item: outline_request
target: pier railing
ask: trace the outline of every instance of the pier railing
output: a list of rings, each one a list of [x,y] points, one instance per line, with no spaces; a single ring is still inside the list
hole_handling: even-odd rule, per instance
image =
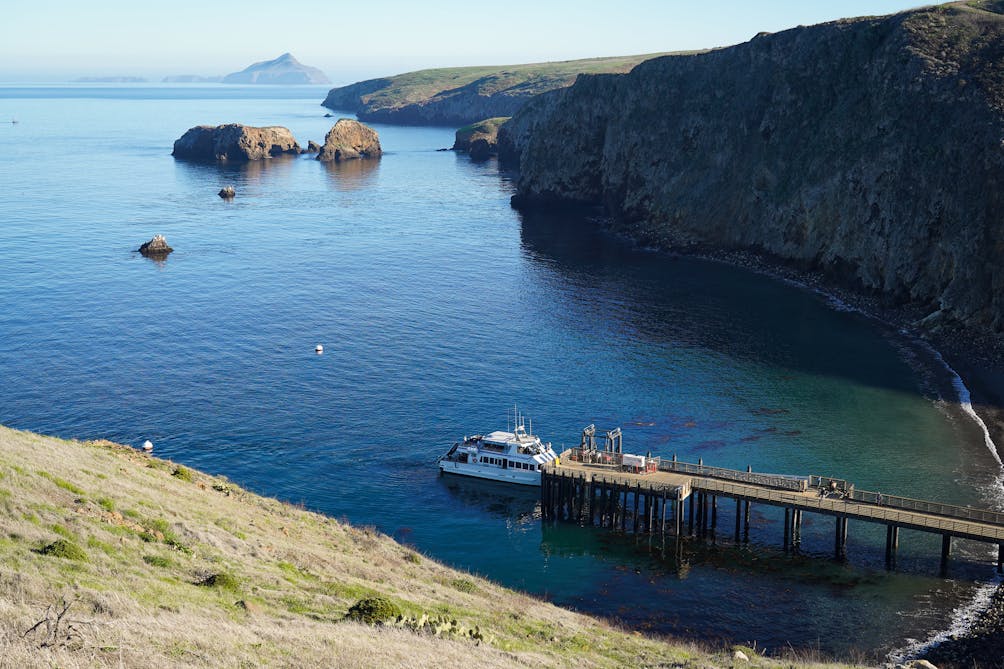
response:
[[[804,477],[760,473],[707,466],[700,464],[686,463],[677,461],[660,459],[658,466],[659,470],[669,472],[689,474],[768,487],[783,490],[799,492],[805,492],[808,488],[808,479]]]
[[[843,514],[854,511],[846,505],[846,499],[834,499],[826,497],[808,497],[778,490],[762,492],[757,495],[758,500],[784,505],[789,504],[804,508]],[[980,518],[945,517],[940,519],[929,519],[923,523],[925,529],[964,535],[978,534],[982,538],[1004,541],[1004,527],[991,529],[981,528],[978,532],[965,521],[988,523]],[[869,505],[867,513],[861,515],[869,520],[904,526],[918,525],[918,518],[909,514],[910,509],[887,506],[877,508]],[[701,490],[737,496],[747,495],[749,491],[737,485],[722,481],[705,481],[701,483]],[[922,513],[934,513],[921,509],[915,509]],[[976,508],[968,510],[977,512]]]
[[[660,457],[647,457],[644,472],[661,471],[694,475],[744,483],[791,491],[804,492],[808,489],[809,481],[807,477],[760,473],[707,466],[700,463],[696,464],[664,459]],[[570,461],[634,471],[639,468],[624,465],[623,454],[609,451],[574,448],[565,451],[561,457]]]
[[[837,490],[848,500],[897,509],[907,510],[959,519],[1004,526],[1004,513],[994,511],[928,501],[870,491],[856,490],[853,485],[841,480],[813,475],[809,477],[810,487],[826,490],[830,488],[832,482]]]

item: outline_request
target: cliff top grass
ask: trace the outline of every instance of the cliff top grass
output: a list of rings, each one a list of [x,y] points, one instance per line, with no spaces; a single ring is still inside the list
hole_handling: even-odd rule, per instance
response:
[[[473,85],[479,95],[487,96],[502,93],[514,95],[531,95],[571,85],[579,74],[620,73],[629,71],[640,62],[666,53],[651,54],[500,66],[476,66],[420,70],[357,83],[331,90],[324,104],[333,108],[373,111],[392,109],[426,101]]]
[[[0,427],[0,663],[5,666],[246,667],[271,666],[406,667],[732,667],[729,649],[716,652],[631,633],[447,567],[371,529],[354,527],[291,505],[250,493],[223,478],[209,476],[113,443],[68,441]],[[741,666],[772,667],[793,665],[755,656]]]

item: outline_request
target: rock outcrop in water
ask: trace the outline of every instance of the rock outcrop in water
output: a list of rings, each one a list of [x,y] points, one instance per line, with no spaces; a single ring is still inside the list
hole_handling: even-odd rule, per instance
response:
[[[157,234],[149,241],[142,244],[138,250],[143,256],[158,259],[163,259],[174,250],[167,244],[166,239],[163,235]]]
[[[177,158],[200,161],[247,161],[260,160],[285,154],[301,154],[300,147],[291,133],[287,128],[277,126],[265,127],[254,127],[237,124],[227,124],[218,126],[199,126],[189,129],[182,137],[175,141],[172,155]]]
[[[696,55],[669,56],[642,63],[629,74],[580,77],[573,87],[537,97],[500,130],[500,155],[521,169],[514,203],[518,206],[583,204],[603,206],[616,227],[642,241],[670,248],[747,249],[827,273],[896,303],[921,306],[940,319],[1000,331],[1004,325],[1004,1],[934,6],[887,17],[848,20],[756,37],[748,43]]]
[[[377,133],[371,128],[355,120],[344,118],[338,120],[326,135],[324,144],[320,149],[317,159],[321,161],[341,161],[365,158],[378,158],[382,155],[382,151]]]
[[[465,126],[456,131],[454,144],[451,150],[466,152],[475,160],[483,160],[497,153],[498,133],[500,126],[508,121],[509,117],[498,117],[484,120],[477,123]]]

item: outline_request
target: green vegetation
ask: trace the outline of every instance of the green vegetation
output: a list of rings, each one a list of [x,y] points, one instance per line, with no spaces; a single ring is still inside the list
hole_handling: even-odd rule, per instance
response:
[[[64,489],[77,495],[85,496],[85,491],[67,480],[57,477],[45,471],[39,471],[38,474],[54,483],[59,487]]]
[[[358,601],[347,611],[346,618],[372,625],[393,620],[402,615],[401,608],[385,597],[370,597]]]
[[[451,586],[459,591],[467,593],[474,593],[477,589],[476,585],[472,580],[461,578],[451,580]]]
[[[85,551],[76,544],[69,540],[65,539],[59,539],[42,547],[38,552],[42,555],[57,557],[69,560],[80,561],[87,561],[87,555]]]
[[[175,477],[183,481],[190,482],[194,480],[193,474],[191,470],[181,465],[177,465],[172,474]]]
[[[154,555],[143,555],[143,561],[152,566],[163,568],[170,568],[174,566],[174,563],[166,557]]]
[[[220,572],[211,574],[198,581],[196,585],[235,592],[240,591],[240,582],[233,574],[226,572]]]

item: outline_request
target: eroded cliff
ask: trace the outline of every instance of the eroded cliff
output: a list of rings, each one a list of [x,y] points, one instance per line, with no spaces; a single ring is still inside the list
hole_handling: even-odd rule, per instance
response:
[[[1001,331],[1004,322],[1004,2],[966,3],[932,7],[886,17],[847,20],[757,37],[744,44],[695,55],[668,56],[642,63],[627,75],[581,76],[574,86],[537,97],[500,130],[500,155],[521,167],[515,204],[525,207],[573,203],[602,205],[622,231],[659,246],[751,249],[830,273],[865,289],[938,312],[936,316]]]

